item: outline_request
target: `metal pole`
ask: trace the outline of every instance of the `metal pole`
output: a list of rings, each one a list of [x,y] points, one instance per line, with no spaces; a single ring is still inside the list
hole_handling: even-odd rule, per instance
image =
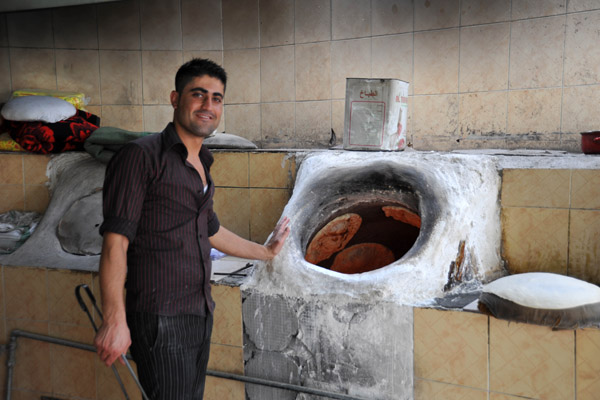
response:
[[[260,378],[251,377],[216,371],[207,371],[207,375],[227,379],[240,381],[255,384],[272,387],[294,391],[301,392],[334,399],[347,400],[368,400],[343,394],[328,392],[323,390],[310,388],[302,386],[272,381]]]
[[[11,333],[8,348],[7,367],[6,400],[11,400],[12,379],[13,375],[13,368],[16,362],[15,356],[17,344],[17,338],[21,337],[84,350],[92,352],[96,352],[95,346],[91,345],[59,338],[34,333],[20,330],[13,330]],[[209,370],[205,373],[210,376],[237,381],[282,389],[311,394],[323,397],[328,397],[332,399],[345,400],[368,400],[343,394],[328,392],[323,390],[285,383],[277,382],[265,379],[252,377],[216,371]],[[128,354],[127,358],[132,359]]]

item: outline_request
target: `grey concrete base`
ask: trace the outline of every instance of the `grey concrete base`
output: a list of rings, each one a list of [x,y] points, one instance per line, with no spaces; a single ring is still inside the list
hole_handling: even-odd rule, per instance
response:
[[[243,290],[244,349],[245,375],[310,387],[367,399],[392,400],[413,399],[413,307],[384,302],[369,304],[340,301],[340,297],[303,299],[289,298],[279,295],[266,295],[253,290]],[[248,400],[324,399],[324,398],[267,387],[248,384],[246,390]]]
[[[52,195],[50,203],[37,228],[29,239],[13,253],[0,256],[0,264],[12,266],[27,266],[94,271],[98,270],[101,237],[97,229],[102,221],[101,193],[106,166],[85,153],[74,152],[52,157],[48,170],[49,170]]]

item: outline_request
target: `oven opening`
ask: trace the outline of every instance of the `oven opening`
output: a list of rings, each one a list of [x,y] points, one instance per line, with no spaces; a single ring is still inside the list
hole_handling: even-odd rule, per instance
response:
[[[349,201],[350,205],[339,208],[320,224],[309,237],[305,255],[306,262],[341,273],[352,274],[372,271],[386,266],[400,259],[412,248],[420,233],[421,219],[418,209],[418,204],[415,198],[408,198],[409,202],[390,199],[376,199]]]

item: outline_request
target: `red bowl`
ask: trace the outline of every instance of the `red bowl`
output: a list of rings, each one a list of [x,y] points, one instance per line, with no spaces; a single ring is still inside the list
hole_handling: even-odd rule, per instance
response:
[[[583,153],[588,154],[600,154],[600,131],[589,131],[587,132],[581,132],[581,146]]]

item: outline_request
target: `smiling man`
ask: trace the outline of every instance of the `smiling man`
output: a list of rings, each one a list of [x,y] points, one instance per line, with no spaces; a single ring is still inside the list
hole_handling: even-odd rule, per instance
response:
[[[152,399],[170,400],[202,399],[210,346],[214,308],[210,284],[211,266],[210,253],[211,247],[238,257],[267,260],[277,255],[289,233],[288,219],[283,217],[265,246],[243,239],[221,226],[213,208],[214,184],[209,173],[213,157],[202,141],[218,128],[222,113],[227,78],[224,70],[210,60],[194,59],[180,67],[175,77],[175,89],[169,97],[174,110],[173,120],[162,132],[143,137],[128,144],[115,155],[107,167],[103,196],[104,221],[99,230],[104,237],[100,266],[100,282],[104,320],[95,338],[95,346],[102,361],[109,366],[130,347],[144,391]],[[127,296],[123,300],[123,288]]]

